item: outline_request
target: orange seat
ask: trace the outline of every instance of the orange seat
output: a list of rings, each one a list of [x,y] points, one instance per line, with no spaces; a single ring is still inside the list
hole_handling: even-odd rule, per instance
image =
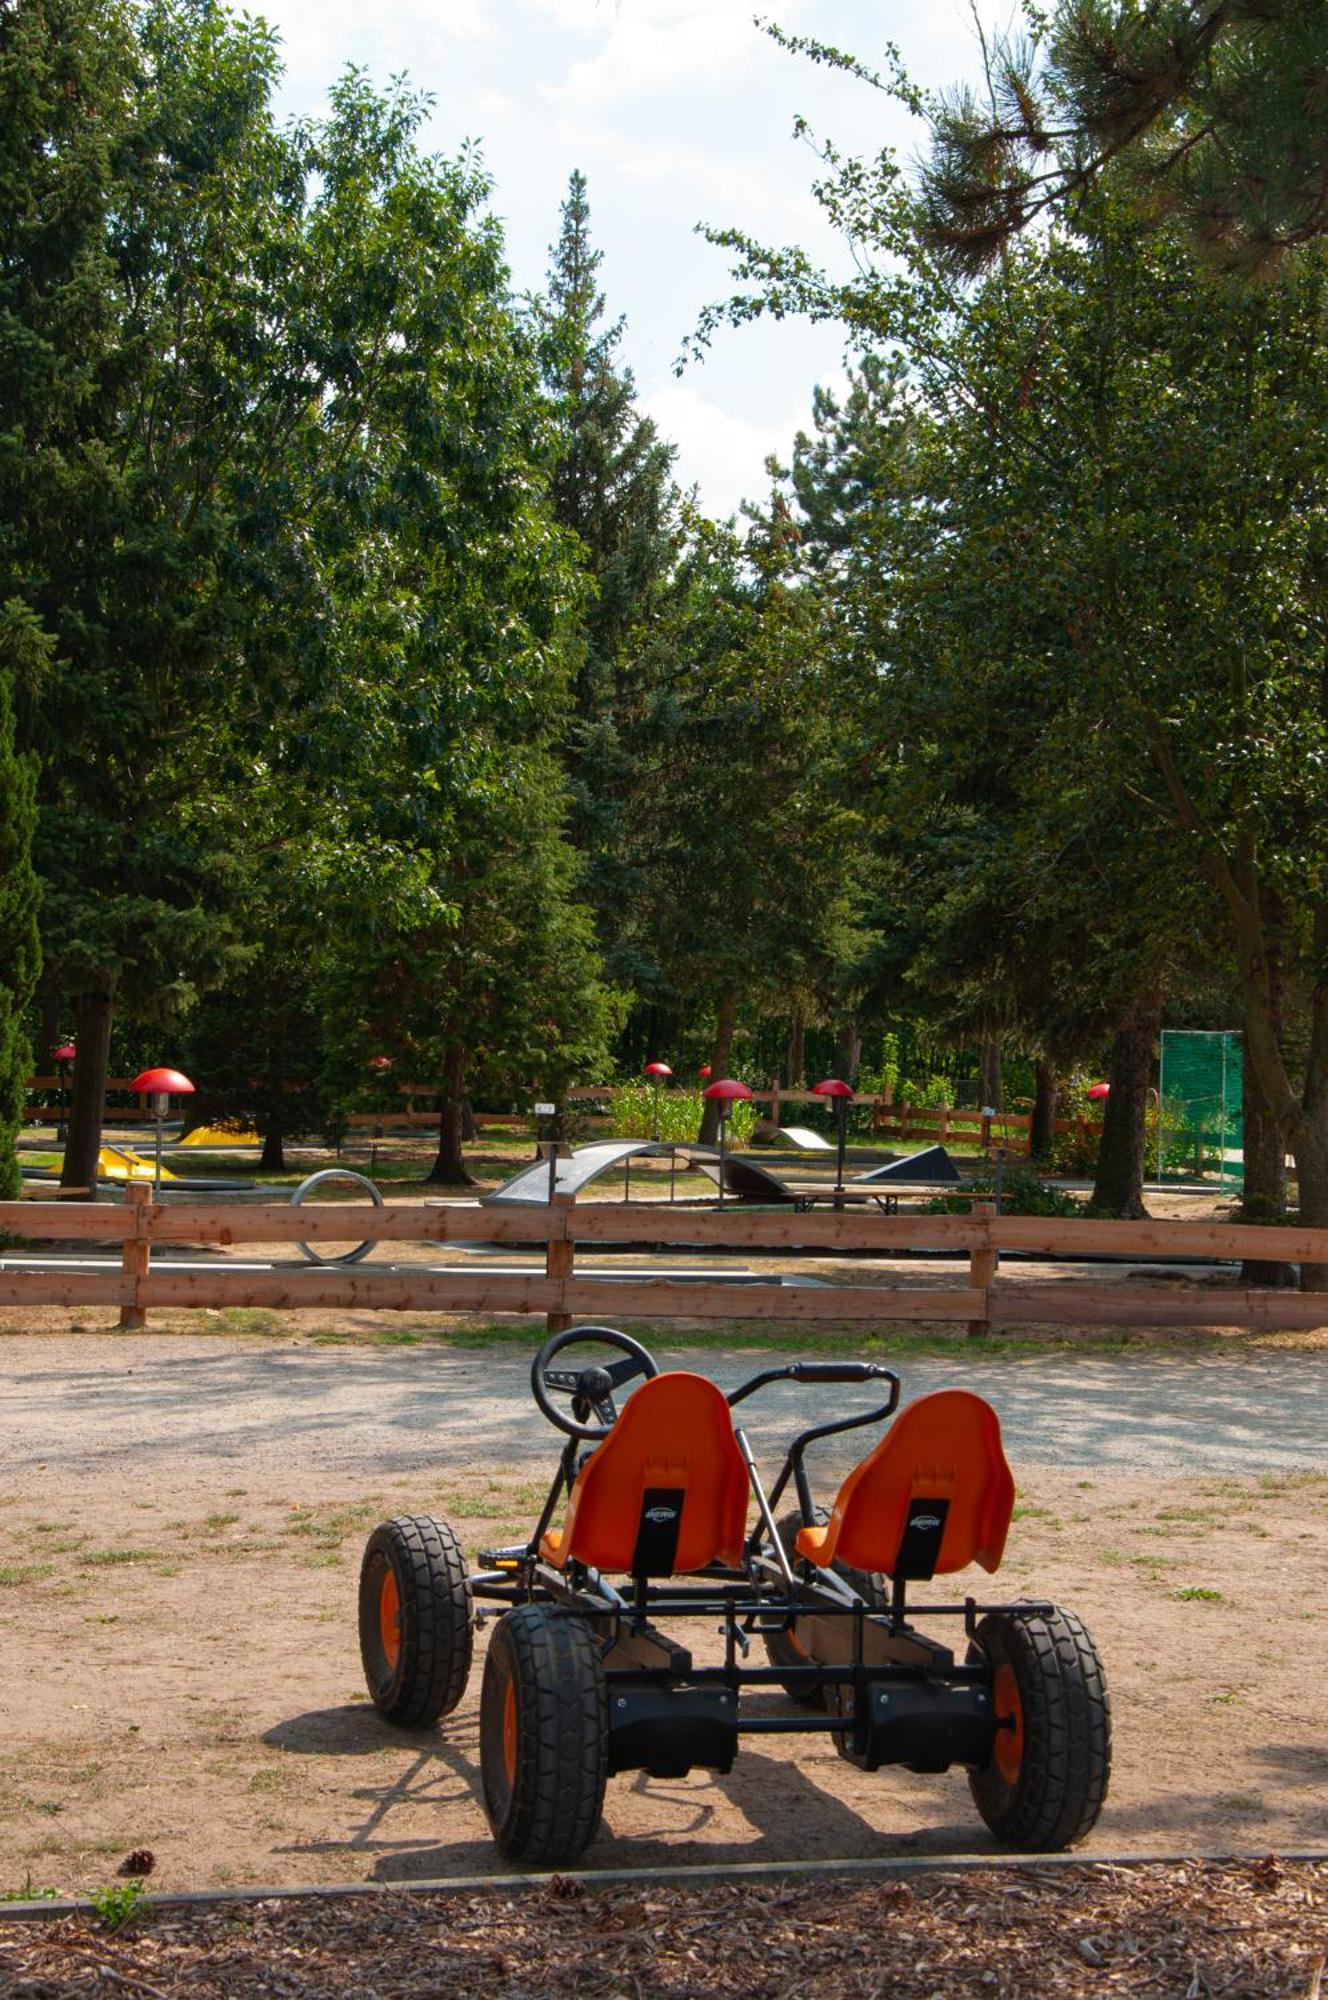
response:
[[[543,1559],[561,1568],[573,1558],[599,1570],[657,1576],[699,1570],[718,1559],[734,1567],[741,1561],[747,1517],[748,1477],[725,1398],[712,1382],[693,1373],[666,1372],[644,1382],[628,1399],[605,1441],[588,1458],[573,1483],[564,1530],[545,1533],[540,1546]]]
[[[989,1403],[965,1390],[944,1390],[921,1398],[903,1410],[875,1448],[844,1480],[827,1525],[801,1528],[795,1544],[799,1553],[822,1568],[839,1561],[851,1567],[905,1579],[922,1579],[960,1569],[975,1561],[990,1572],[999,1566],[1013,1509],[1014,1484],[1002,1447],[999,1420]]]

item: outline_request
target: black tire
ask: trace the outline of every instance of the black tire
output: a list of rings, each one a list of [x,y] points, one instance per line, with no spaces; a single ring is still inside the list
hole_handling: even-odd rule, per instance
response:
[[[537,1865],[564,1866],[577,1860],[594,1837],[601,1819],[608,1764],[608,1699],[603,1666],[594,1633],[585,1620],[547,1605],[525,1604],[510,1611],[493,1627],[482,1683],[480,1726],[481,1772],[486,1811],[496,1843],[511,1858]]]
[[[466,1562],[456,1535],[446,1523],[427,1516],[397,1517],[375,1529],[367,1543],[361,1567],[359,1590],[359,1638],[365,1677],[374,1705],[385,1718],[408,1727],[427,1727],[456,1708],[465,1691],[473,1657],[473,1607]]]
[[[801,1666],[809,1663],[809,1655],[798,1645],[796,1630],[786,1632],[767,1632],[763,1637],[769,1663],[778,1668]],[[884,1606],[889,1600],[883,1577],[835,1563],[832,1569],[870,1606]],[[776,1522],[777,1532],[790,1564],[796,1574],[800,1565],[808,1567],[796,1551],[796,1536],[803,1523],[801,1511],[793,1508]],[[799,1707],[815,1710],[825,1707],[823,1691],[791,1678],[780,1682],[785,1694]],[[828,1510],[818,1506],[815,1510],[816,1523],[823,1526],[829,1519]]]
[[[992,1668],[998,1720],[1003,1710],[1014,1719],[1015,1728],[999,1733],[990,1763],[969,1773],[971,1791],[984,1822],[1001,1841],[1020,1850],[1057,1852],[1084,1838],[1097,1820],[1107,1793],[1111,1756],[1110,1703],[1102,1665],[1083,1623],[1073,1614],[1057,1608],[1049,1614],[1016,1611],[987,1613],[977,1626],[969,1662],[986,1660]],[[1018,1706],[1008,1705],[1012,1688]]]

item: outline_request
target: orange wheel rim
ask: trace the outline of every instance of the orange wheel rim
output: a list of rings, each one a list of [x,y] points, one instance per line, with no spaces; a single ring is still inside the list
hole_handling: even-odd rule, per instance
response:
[[[1024,1743],[1024,1726],[1022,1706],[1017,1683],[1012,1667],[1003,1662],[996,1670],[993,1688],[993,1700],[998,1724],[993,1755],[999,1774],[1007,1784],[1014,1785],[1018,1780],[1022,1766]]]
[[[516,1781],[518,1728],[517,1705],[514,1680],[509,1680],[505,1694],[503,1717],[503,1753],[505,1773],[509,1787],[514,1786]]]
[[[400,1594],[395,1574],[390,1566],[384,1575],[379,1594],[379,1627],[382,1650],[389,1669],[395,1671],[399,1661],[401,1648],[400,1612],[401,1608]]]

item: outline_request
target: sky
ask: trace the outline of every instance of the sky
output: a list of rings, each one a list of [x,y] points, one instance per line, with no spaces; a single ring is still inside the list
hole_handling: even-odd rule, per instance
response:
[[[845,266],[845,248],[829,230],[810,191],[818,166],[810,143],[792,136],[798,114],[845,152],[873,153],[886,143],[908,160],[921,150],[922,129],[882,93],[780,50],[753,20],[753,0],[398,0],[381,14],[357,0],[247,0],[280,34],[287,68],[280,109],[312,115],[324,104],[329,85],[349,63],[365,68],[379,84],[400,73],[435,100],[423,143],[447,155],[474,141],[494,181],[492,207],[503,221],[515,290],[542,288],[570,173],[579,168],[587,177],[593,241],[603,254],[600,276],[610,316],[627,320],[619,358],[633,370],[640,404],[678,451],[676,477],[718,518],[766,494],[766,455],[786,456],[796,431],[809,425],[813,385],[842,382],[842,338],[834,328],[787,321],[719,332],[706,359],[674,367],[702,308],[730,290],[725,256],[696,234],[697,225],[736,227],[767,243],[796,243],[833,269]],[[776,0],[771,11],[784,30],[830,43],[873,65],[892,40],[915,82],[938,88],[974,75],[981,59],[969,0]],[[987,24],[1004,25],[1008,12],[978,0]]]

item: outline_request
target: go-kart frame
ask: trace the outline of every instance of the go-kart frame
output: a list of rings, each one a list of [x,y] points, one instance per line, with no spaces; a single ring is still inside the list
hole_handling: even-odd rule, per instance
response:
[[[926,1535],[886,1573],[811,1561],[797,1541],[832,1518],[815,1502],[806,1451],[823,1438],[889,1422],[899,1405],[900,1379],[892,1369],[867,1361],[801,1361],[759,1371],[725,1397],[729,1411],[775,1384],[886,1388],[869,1409],[802,1428],[789,1444],[768,1495],[746,1433],[731,1427],[756,1516],[734,1560],[711,1560],[681,1576],[672,1572],[668,1545],[643,1558],[652,1534],[644,1505],[635,1553],[611,1576],[560,1548],[551,1524],[565,1502],[570,1526],[586,1466],[620,1421],[614,1393],[638,1375],[653,1381],[660,1372],[646,1348],[614,1327],[575,1327],[547,1339],[532,1360],[531,1389],[539,1409],[566,1437],[542,1512],[526,1542],[480,1552],[472,1575],[450,1526],[427,1515],[385,1522],[369,1537],[360,1578],[360,1642],[369,1693],[382,1716],[405,1727],[430,1727],[460,1704],[469,1678],[476,1626],[492,1622],[480,1710],[482,1793],[494,1839],[513,1860],[562,1867],[578,1859],[599,1829],[607,1777],[630,1769],[674,1779],[697,1767],[727,1773],[744,1734],[829,1734],[842,1757],[867,1772],[891,1764],[926,1773],[965,1766],[979,1814],[1003,1845],[1057,1852],[1087,1835],[1107,1795],[1111,1716],[1102,1665],[1081,1620],[1046,1601],[909,1603],[908,1582],[928,1579],[940,1536]],[[723,1634],[723,1663],[702,1663],[662,1624],[700,1619]],[[966,1655],[917,1628],[921,1618],[959,1623]],[[594,1346],[622,1357],[570,1369],[555,1365],[568,1348]],[[790,1697],[784,1713],[743,1699],[777,1690]],[[797,1504],[781,1518],[776,1511],[791,1486]],[[751,1662],[752,1640],[761,1640],[766,1662]]]

